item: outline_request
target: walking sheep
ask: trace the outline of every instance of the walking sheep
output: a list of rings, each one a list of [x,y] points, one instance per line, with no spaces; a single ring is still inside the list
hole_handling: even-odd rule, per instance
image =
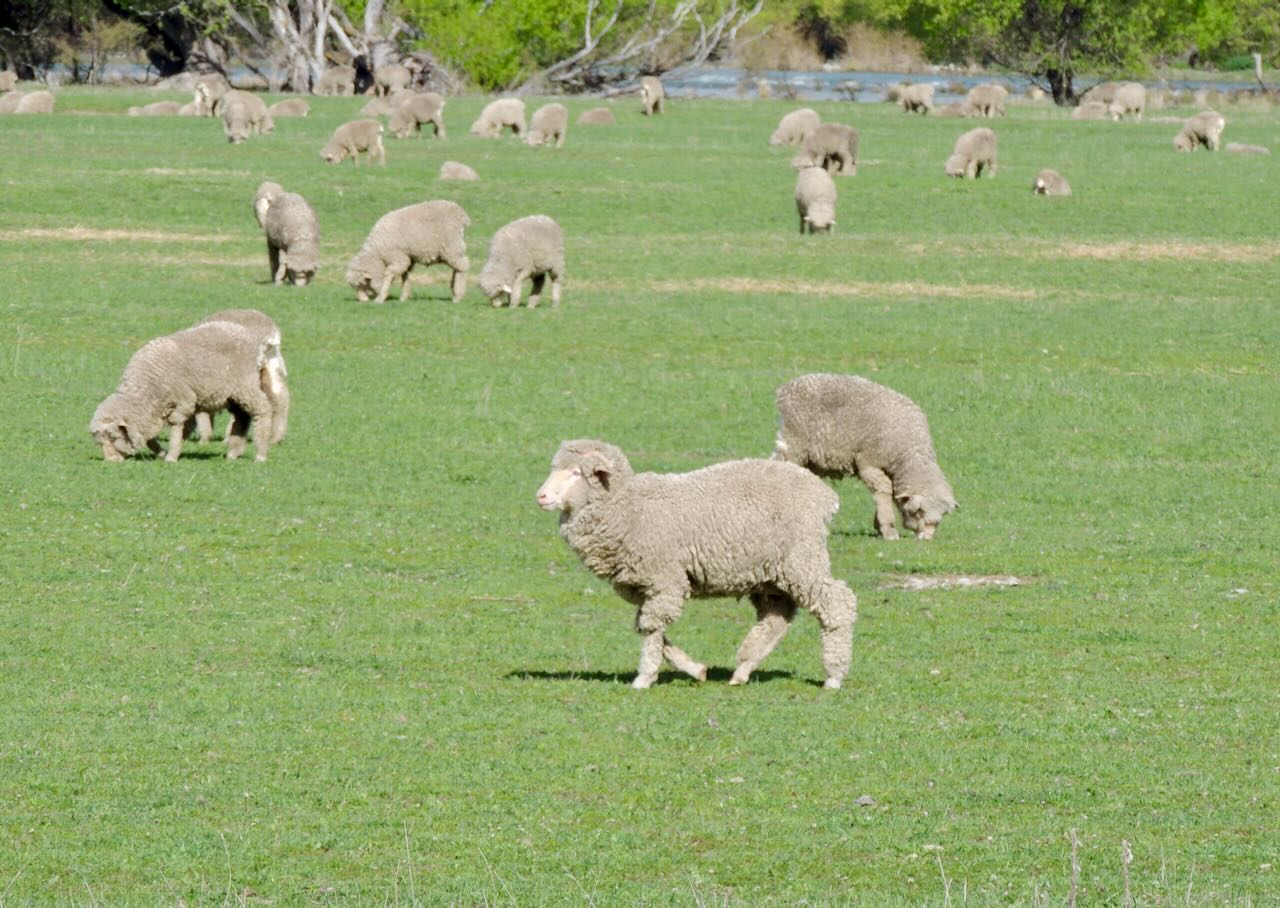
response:
[[[904,113],[916,112],[927,115],[933,111],[933,103],[934,85],[927,83],[913,83],[904,87],[899,95],[898,102]]]
[[[359,165],[359,154],[365,151],[367,160],[371,162],[376,159],[380,164],[385,166],[386,160],[385,148],[382,141],[383,128],[381,123],[374,119],[359,119],[342,124],[336,128],[329,141],[322,149],[320,153],[321,158],[330,164],[338,164],[349,156],[355,164]]]
[[[429,265],[442,262],[453,269],[451,284],[452,298],[455,303],[460,301],[465,291],[466,276],[470,263],[466,253],[464,232],[471,220],[460,206],[450,201],[436,200],[408,206],[388,212],[376,222],[361,249],[348,265],[346,282],[356,290],[358,299],[365,303],[372,295],[379,304],[385,302],[392,282],[397,278],[402,280],[401,302],[410,297],[409,275],[416,264]]]
[[[856,129],[842,124],[824,123],[815,129],[803,142],[800,149],[791,162],[792,167],[798,169],[814,166],[824,166],[831,174],[856,175],[859,135]]]
[[[643,638],[634,689],[646,689],[656,681],[663,659],[698,680],[706,680],[706,668],[669,642],[665,631],[678,619],[688,598],[750,597],[758,619],[740,646],[731,684],[742,685],[783,638],[798,606],[809,610],[819,622],[826,689],[839,688],[849,669],[857,599],[846,584],[832,577],[827,542],[829,523],[839,507],[838,496],[820,480],[794,465],[764,460],[736,460],[681,474],[634,473],[621,449],[600,441],[580,440],[562,442],[551,464],[551,472],[536,495],[542,509],[560,512],[559,532],[590,572],[609,582],[620,597],[637,607],[635,626]]]
[[[480,115],[470,128],[469,134],[489,138],[498,138],[505,129],[510,128],[516,137],[523,137],[526,130],[525,105],[523,101],[517,98],[502,98],[491,102],[483,109]]]
[[[541,107],[534,113],[526,139],[527,145],[534,146],[554,143],[554,147],[562,147],[567,133],[568,109],[561,103],[550,103]]]
[[[310,104],[303,98],[285,98],[271,105],[268,109],[268,113],[273,117],[307,117],[310,112]]]
[[[802,466],[822,477],[836,479],[856,474],[875,495],[875,528],[884,539],[898,539],[894,515],[895,504],[902,515],[904,525],[922,539],[932,539],[942,518],[957,506],[952,490],[939,467],[925,415],[909,398],[875,382],[853,375],[805,374],[779,387],[776,396],[780,425],[773,458]]]
[[[1222,133],[1225,127],[1225,118],[1214,110],[1205,110],[1187,119],[1182,128],[1173,141],[1174,149],[1180,152],[1190,152],[1202,145],[1210,151],[1217,151]]]
[[[509,223],[498,230],[492,238],[486,262],[478,278],[480,289],[496,308],[505,302],[513,308],[519,307],[524,279],[531,278],[531,288],[527,303],[530,310],[539,304],[546,279],[550,276],[552,307],[559,307],[561,296],[561,280],[565,272],[563,231],[553,219],[544,215],[532,215]]]
[[[995,133],[991,129],[979,127],[962,134],[956,141],[951,155],[944,164],[945,175],[961,178],[975,179],[981,175],[984,168],[988,170],[991,177],[996,175],[997,141]]]
[[[1041,170],[1037,175],[1033,183],[1033,193],[1046,196],[1071,196],[1071,189],[1067,180],[1055,170],[1046,168]]]
[[[616,125],[616,119],[612,110],[606,107],[597,107],[586,111],[580,115],[576,122],[581,125]]]
[[[665,113],[665,89],[660,79],[654,76],[646,76],[641,79],[640,91],[644,116]]]
[[[272,406],[271,442],[273,446],[281,442],[286,432],[290,401],[290,393],[286,383],[287,369],[282,353],[282,336],[279,328],[269,316],[256,309],[232,309],[219,311],[203,319],[199,324],[222,322],[232,322],[249,332],[252,337],[263,344],[263,364],[261,372],[261,385]],[[212,412],[198,411],[193,421],[188,419],[183,435],[188,438],[195,434],[202,443],[208,443],[212,436]],[[226,437],[245,433],[229,425]]]
[[[396,138],[405,139],[414,134],[421,135],[422,125],[431,123],[435,136],[443,140],[446,136],[443,115],[446,99],[438,93],[428,92],[420,94],[412,93],[398,103],[392,103],[389,129]]]
[[[439,175],[439,180],[454,181],[479,181],[479,176],[476,171],[467,165],[453,161],[446,161],[442,163]]]
[[[830,233],[834,231],[837,190],[831,175],[823,168],[815,166],[801,169],[797,177],[794,196],[799,216],[799,228],[802,235],[807,232],[811,234],[820,230]]]
[[[228,435],[227,459],[235,459],[243,453],[251,424],[258,461],[266,461],[271,442],[273,413],[270,401],[262,386],[262,373],[266,360],[266,344],[243,327],[232,322],[220,321],[203,324],[148,342],[129,360],[118,388],[97,407],[89,429],[107,461],[118,462],[148,446],[157,455],[162,452],[155,439],[167,424],[169,428],[169,447],[163,458],[169,463],[179,460],[186,422],[199,411],[210,413],[229,408],[234,416]]]
[[[810,108],[802,108],[791,112],[783,116],[769,140],[769,145],[801,145],[821,124],[820,115]]]
[[[282,192],[271,199],[267,208],[263,224],[273,282],[278,285],[287,279],[297,286],[305,286],[314,278],[319,262],[318,222],[315,212],[300,194],[289,192]]]

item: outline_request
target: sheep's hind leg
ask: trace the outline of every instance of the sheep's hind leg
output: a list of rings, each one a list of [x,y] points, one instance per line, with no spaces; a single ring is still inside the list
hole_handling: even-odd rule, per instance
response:
[[[690,676],[699,681],[705,681],[707,677],[707,665],[699,663],[678,647],[673,644],[664,636],[662,655],[665,660],[678,670]]]
[[[748,633],[737,653],[738,664],[729,683],[733,685],[746,684],[752,673],[773,650],[785,635],[796,610],[796,605],[790,597],[777,593],[757,593],[750,597],[756,609],[758,620]]]
[[[631,685],[636,689],[646,689],[656,681],[666,647],[670,646],[665,637],[665,629],[677,619],[682,611],[685,597],[682,590],[646,597],[637,610],[636,628],[643,636],[641,655],[636,677]],[[676,648],[671,647],[671,651],[683,662],[692,660]]]
[[[821,600],[810,605],[810,610],[819,621],[823,663],[826,676],[823,687],[827,689],[839,689],[850,668],[853,630],[857,615],[857,600],[851,589],[843,582],[833,578],[823,584]]]

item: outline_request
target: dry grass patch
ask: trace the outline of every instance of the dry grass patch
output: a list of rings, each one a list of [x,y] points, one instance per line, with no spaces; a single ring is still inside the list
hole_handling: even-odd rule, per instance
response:
[[[20,230],[0,231],[0,241],[18,241],[32,239],[42,239],[101,242],[129,241],[159,243],[226,243],[240,238],[232,235],[210,234],[187,234],[170,231],[112,229],[91,228],[77,225],[65,228],[28,228]]]
[[[1025,253],[1031,257],[1048,258],[1091,259],[1106,261],[1145,261],[1167,259],[1191,260],[1215,262],[1262,262],[1280,257],[1280,242],[1268,242],[1245,244],[1228,244],[1181,242],[1135,242],[1114,241],[1093,243],[1058,243],[1026,246]]]
[[[1037,298],[1036,290],[985,284],[941,285],[918,282],[818,282],[814,281],[736,277],[710,277],[681,281],[667,280],[640,282],[642,288],[663,293],[678,293],[707,290],[737,293],[764,293],[784,295],[821,296],[932,298],[953,299],[994,298],[1028,300]],[[625,290],[636,288],[637,282],[609,281],[586,281],[574,283],[587,290]]]
[[[912,591],[985,587],[1010,587],[1026,585],[1031,582],[1030,578],[1022,578],[1010,575],[968,575],[964,574],[914,575],[893,575],[885,578],[879,586],[883,589],[898,589]]]

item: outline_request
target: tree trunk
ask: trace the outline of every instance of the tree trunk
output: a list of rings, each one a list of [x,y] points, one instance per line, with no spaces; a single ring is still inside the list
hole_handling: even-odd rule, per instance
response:
[[[1076,97],[1073,85],[1073,74],[1069,69],[1065,70],[1051,68],[1046,71],[1045,76],[1051,88],[1054,103],[1060,106],[1067,106],[1075,103]]]

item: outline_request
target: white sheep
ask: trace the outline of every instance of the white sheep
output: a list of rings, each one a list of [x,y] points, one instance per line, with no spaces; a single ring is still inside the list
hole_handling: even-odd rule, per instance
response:
[[[820,480],[794,465],[766,460],[737,460],[681,474],[634,473],[621,449],[600,441],[580,440],[563,442],[535,499],[544,510],[560,511],[560,534],[594,575],[608,581],[623,599],[637,607],[636,628],[644,639],[634,689],[651,687],[664,658],[695,679],[706,680],[706,668],[669,642],[665,631],[680,615],[688,598],[750,597],[758,619],[740,646],[731,684],[742,685],[783,638],[798,606],[809,610],[819,622],[826,689],[839,689],[849,669],[857,602],[847,584],[832,577],[827,542],[829,523],[839,507],[838,496]]]
[[[1176,151],[1189,152],[1202,145],[1210,151],[1218,151],[1221,135],[1225,127],[1225,118],[1219,113],[1213,110],[1205,110],[1187,119],[1179,133],[1174,137],[1173,144]]]
[[[355,89],[356,70],[353,66],[345,65],[329,67],[312,88],[315,95],[342,95],[347,96],[354,95]]]
[[[640,91],[644,115],[648,116],[665,112],[665,102],[666,94],[663,84],[659,78],[654,76],[645,76],[641,78]]]
[[[933,105],[934,85],[927,83],[912,83],[904,87],[899,95],[898,102],[903,111],[907,113],[917,112],[926,115],[933,111]]]
[[[268,108],[268,113],[273,117],[307,117],[310,112],[310,104],[303,98],[287,98],[276,102]]]
[[[563,231],[553,219],[544,215],[532,215],[509,223],[498,230],[491,239],[487,260],[478,278],[479,287],[495,308],[507,303],[513,308],[519,306],[524,279],[532,279],[528,306],[531,310],[538,305],[546,279],[550,277],[552,306],[557,308],[561,299],[561,281],[565,271]]]
[[[533,115],[526,139],[527,145],[534,146],[554,143],[554,147],[562,147],[567,133],[568,119],[568,109],[561,103],[550,103],[540,107]]]
[[[971,88],[966,97],[966,103],[971,110],[984,117],[1004,116],[1008,92],[1004,86],[993,83],[986,83]]]
[[[526,110],[524,102],[517,98],[501,98],[489,103],[470,127],[470,134],[488,138],[498,138],[505,129],[510,128],[516,137],[523,137],[526,131]]]
[[[833,232],[836,223],[835,214],[837,191],[834,181],[824,167],[812,166],[800,170],[797,176],[794,196],[799,216],[799,228],[802,235],[807,232],[811,234],[821,230],[829,233]]]
[[[1046,168],[1038,172],[1033,184],[1033,193],[1046,196],[1071,196],[1071,188],[1067,180],[1055,170]]]
[[[421,135],[422,125],[431,123],[435,136],[441,139],[447,138],[443,118],[443,113],[446,101],[445,97],[435,92],[424,93],[409,93],[408,97],[400,98],[393,97],[388,127],[395,137],[404,139],[414,134]]]
[[[802,108],[791,112],[783,116],[769,140],[769,145],[801,145],[821,124],[821,119],[817,112],[809,108]]]
[[[598,107],[587,110],[580,115],[576,122],[581,125],[616,125],[616,120],[615,115],[611,109],[606,107]]]
[[[466,275],[470,265],[466,252],[464,231],[470,224],[470,218],[460,206],[451,201],[435,200],[408,206],[388,212],[375,223],[361,249],[348,265],[346,282],[357,291],[357,298],[363,302],[374,296],[377,303],[385,302],[392,282],[398,277],[402,282],[401,302],[410,297],[410,273],[416,264],[429,265],[442,262],[453,269],[451,284],[452,298],[455,303],[460,301],[465,291]]]
[[[1117,86],[1108,107],[1110,113],[1116,119],[1121,119],[1132,114],[1136,120],[1141,121],[1145,109],[1147,97],[1146,89],[1141,83],[1133,82],[1124,82]]]
[[[791,166],[797,169],[815,166],[825,167],[831,174],[856,175],[859,135],[857,130],[845,125],[833,123],[822,123],[802,143],[800,149],[791,161]]]
[[[233,421],[228,433],[227,459],[235,459],[244,452],[247,431],[252,424],[257,461],[266,461],[271,442],[273,416],[271,402],[262,386],[267,345],[252,333],[234,322],[219,321],[203,324],[148,342],[129,360],[118,388],[97,407],[89,429],[107,461],[118,462],[146,447],[158,455],[161,451],[156,439],[165,426],[169,427],[169,447],[163,458],[170,463],[179,459],[186,422],[198,412],[233,411]]]
[[[897,539],[894,506],[902,513],[904,525],[922,539],[932,539],[942,518],[957,506],[954,494],[938,465],[926,418],[918,406],[904,395],[857,375],[805,374],[781,386],[776,395],[780,424],[773,458],[803,466],[822,477],[837,479],[856,474],[876,497],[875,528],[884,539]]]
[[[315,212],[300,194],[289,192],[281,192],[270,199],[263,222],[273,282],[278,285],[287,279],[297,286],[306,286],[314,277],[319,265],[319,237],[318,222]]]
[[[451,161],[444,161],[440,167],[439,179],[450,181],[476,181],[480,179],[476,171],[467,165],[459,162]]]
[[[951,155],[944,164],[945,175],[961,178],[976,179],[986,169],[993,178],[996,174],[997,162],[997,141],[995,133],[988,128],[980,127],[966,132],[957,138]]]
[[[358,166],[360,153],[365,152],[368,161],[378,160],[384,166],[386,162],[386,154],[382,139],[383,127],[378,120],[365,118],[347,122],[336,128],[329,141],[320,152],[321,158],[329,163],[338,164],[349,156]]]
[[[261,373],[261,385],[272,406],[271,441],[272,446],[281,443],[286,432],[291,397],[286,381],[287,369],[282,352],[282,335],[276,323],[266,314],[254,309],[233,309],[216,312],[197,323],[232,322],[242,327],[263,344],[264,361]],[[212,412],[197,411],[194,420],[187,420],[184,437],[196,436],[204,444],[212,438]],[[235,431],[237,427],[230,426],[226,437],[244,434],[243,430]]]

